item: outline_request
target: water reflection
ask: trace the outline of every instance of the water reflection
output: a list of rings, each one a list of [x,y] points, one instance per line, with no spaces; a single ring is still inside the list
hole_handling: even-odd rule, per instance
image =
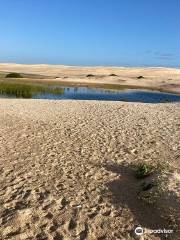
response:
[[[180,95],[176,94],[165,93],[154,91],[145,91],[128,89],[126,90],[120,90],[96,89],[84,87],[64,87],[63,89],[63,93],[59,95],[55,95],[50,93],[42,94],[34,96],[34,98],[39,99],[66,99],[87,100],[95,100],[116,101],[120,101],[135,102],[154,103],[175,102],[180,102]]]
[[[124,90],[114,90],[95,88],[79,87],[55,86],[49,85],[51,86],[45,85],[38,85],[18,84],[2,82],[0,84],[0,97],[17,98],[22,98],[45,99],[65,99],[88,100],[105,100],[116,101],[139,102],[149,103],[174,102],[180,102],[180,94],[175,94],[165,93],[153,91],[145,91],[128,89]]]

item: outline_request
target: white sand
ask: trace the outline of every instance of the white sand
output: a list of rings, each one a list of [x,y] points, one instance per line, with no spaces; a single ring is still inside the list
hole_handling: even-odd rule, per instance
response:
[[[0,239],[7,239],[86,239],[90,240],[103,239],[134,239],[134,230],[137,225],[147,229],[170,228],[172,223],[175,230],[180,227],[178,218],[180,214],[179,199],[180,188],[179,161],[180,153],[179,149],[180,137],[180,104],[150,104],[115,102],[76,101],[24,100],[0,99],[0,231]],[[130,163],[135,164],[139,160],[159,162],[169,162],[174,169],[166,178],[167,182],[166,194],[154,206],[145,204],[137,196],[141,182],[135,178]],[[163,239],[163,235],[157,236],[146,234],[146,239]],[[172,235],[172,239],[180,239],[180,233],[176,232]]]
[[[51,81],[59,82],[85,84],[91,85],[92,84],[112,84],[120,86],[123,85],[137,86],[142,87],[159,89],[172,92],[180,93],[180,69],[170,68],[151,67],[147,68],[139,67],[130,67],[132,68],[124,67],[77,67],[73,66],[53,65],[41,65],[43,64],[35,65],[13,64],[0,64],[0,71],[11,72],[16,72],[34,74],[39,74],[51,77]],[[49,81],[49,78],[45,79],[41,79],[41,81]],[[138,76],[142,76],[145,77],[141,79],[137,79]],[[93,74],[93,77],[87,77],[88,74]],[[117,76],[109,76],[114,73]],[[33,80],[36,81],[35,77]]]

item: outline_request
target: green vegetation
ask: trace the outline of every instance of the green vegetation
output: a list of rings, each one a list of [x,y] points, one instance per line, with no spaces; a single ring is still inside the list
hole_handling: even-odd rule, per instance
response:
[[[14,73],[10,73],[6,75],[6,78],[23,78],[23,76],[19,73],[18,73],[12,72]]]
[[[92,77],[96,76],[92,74],[88,74],[88,75],[85,76],[87,77]]]
[[[162,161],[164,162],[159,162],[139,163],[136,167],[136,176],[139,180],[141,184],[138,193],[138,198],[146,203],[151,204],[155,204],[160,198],[165,191],[166,193],[166,185],[167,177],[166,179],[167,174],[174,170],[173,169],[168,162]],[[145,180],[141,180],[145,178],[147,179]]]
[[[63,94],[64,90],[63,88],[58,88],[56,87],[54,88],[42,85],[32,84],[19,83],[15,83],[11,82],[11,83],[4,82],[0,82],[0,94],[19,98],[31,98],[35,95],[48,93],[51,94],[60,95],[58,94]]]
[[[110,74],[109,76],[116,77],[118,75],[114,74]]]
[[[153,166],[146,163],[142,163],[138,165],[136,171],[136,177],[139,178],[144,178],[150,175],[153,171]]]
[[[141,76],[138,76],[137,79],[143,79],[145,77]]]

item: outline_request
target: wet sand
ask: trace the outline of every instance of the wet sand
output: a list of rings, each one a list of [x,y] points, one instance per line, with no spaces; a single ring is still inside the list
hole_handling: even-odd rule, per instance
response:
[[[156,229],[160,228],[173,229],[174,233],[165,239],[180,239],[180,232],[176,231],[180,228],[180,168],[179,164],[180,156],[180,104],[151,104],[116,102],[78,101],[23,100],[17,99],[0,99],[0,226],[0,239],[70,239],[86,239],[90,240],[103,239],[137,239],[134,234],[135,226],[141,226],[145,229]],[[138,194],[142,181],[135,178],[133,167],[138,161],[159,163],[163,165],[169,164],[171,171],[161,174],[161,180],[165,185],[160,196],[154,204],[148,204],[140,199]],[[164,239],[165,235],[145,234],[145,239]]]

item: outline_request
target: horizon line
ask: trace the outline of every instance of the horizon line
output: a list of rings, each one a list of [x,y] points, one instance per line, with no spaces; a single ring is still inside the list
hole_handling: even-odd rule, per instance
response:
[[[0,65],[28,65],[37,66],[35,65],[44,66],[52,66],[69,67],[74,67],[91,68],[171,68],[180,69],[180,66],[175,66],[157,65],[144,65],[132,66],[134,65],[129,66],[125,64],[126,65],[76,65],[66,64],[68,65],[57,63],[58,64],[46,63],[26,63],[8,62],[0,62]]]

